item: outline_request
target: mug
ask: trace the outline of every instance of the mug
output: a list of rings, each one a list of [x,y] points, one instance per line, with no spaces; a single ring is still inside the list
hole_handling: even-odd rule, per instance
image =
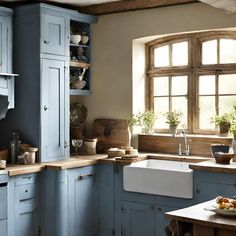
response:
[[[0,160],[0,169],[5,169],[6,167],[6,160]]]

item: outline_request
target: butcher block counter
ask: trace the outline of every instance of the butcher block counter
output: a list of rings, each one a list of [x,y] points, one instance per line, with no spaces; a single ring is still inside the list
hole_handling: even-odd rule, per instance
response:
[[[224,165],[226,164],[219,164],[214,161],[216,160],[212,158],[212,159],[207,161],[191,164],[189,166],[191,169],[201,171],[207,171],[219,173],[232,173],[232,174],[236,173],[236,162],[232,162],[231,160],[230,164]]]
[[[210,201],[199,204],[186,208],[169,212],[166,213],[166,217],[172,220],[176,220],[177,224],[177,236],[181,236],[185,235],[184,230],[191,228],[193,236],[231,236],[236,235],[236,217],[225,217],[218,215],[210,211],[204,209],[209,208],[215,203],[215,199]]]

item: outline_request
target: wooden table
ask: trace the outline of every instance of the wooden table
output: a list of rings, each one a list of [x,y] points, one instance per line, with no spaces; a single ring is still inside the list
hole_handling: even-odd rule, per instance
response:
[[[167,211],[166,215],[169,219],[177,221],[177,236],[184,236],[184,228],[186,228],[186,225],[192,227],[193,236],[236,236],[236,217],[225,217],[217,215],[213,212],[204,210],[204,208],[211,206],[215,203],[215,199],[210,201],[199,204],[186,208],[174,211],[168,212]]]

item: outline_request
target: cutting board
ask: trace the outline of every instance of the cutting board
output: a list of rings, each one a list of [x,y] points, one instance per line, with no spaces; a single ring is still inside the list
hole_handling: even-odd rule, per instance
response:
[[[97,153],[106,153],[109,148],[114,147],[129,147],[130,145],[130,134],[127,120],[123,119],[95,119],[94,122],[94,136],[98,139],[97,142],[97,148],[96,146]]]

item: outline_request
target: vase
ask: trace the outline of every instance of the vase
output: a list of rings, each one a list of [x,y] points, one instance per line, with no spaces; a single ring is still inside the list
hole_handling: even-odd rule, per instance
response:
[[[144,125],[144,126],[142,130],[143,133],[148,134],[153,134],[154,132],[154,124],[148,124]]]
[[[224,136],[224,137],[228,136],[229,128],[230,130],[230,125],[226,125],[220,124],[219,126],[220,132],[220,136]]]
[[[176,133],[177,127],[177,125],[170,125],[169,128],[170,135],[171,133],[174,138]]]

